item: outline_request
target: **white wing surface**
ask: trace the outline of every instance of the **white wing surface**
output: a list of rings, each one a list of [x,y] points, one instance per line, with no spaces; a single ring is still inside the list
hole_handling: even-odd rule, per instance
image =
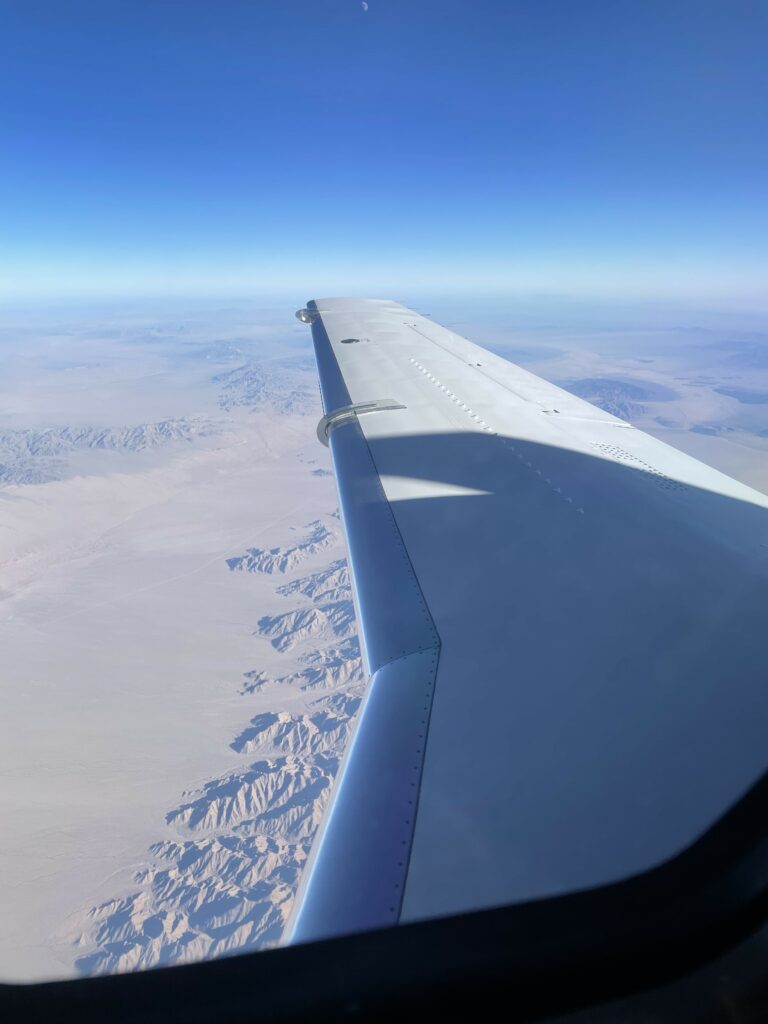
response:
[[[302,884],[292,925],[294,941],[554,895],[604,884],[649,869],[679,852],[713,824],[766,770],[768,759],[768,498],[391,301],[322,298],[299,314],[312,328],[325,412],[318,433],[331,446],[349,551],[358,615],[370,678],[358,724]]]

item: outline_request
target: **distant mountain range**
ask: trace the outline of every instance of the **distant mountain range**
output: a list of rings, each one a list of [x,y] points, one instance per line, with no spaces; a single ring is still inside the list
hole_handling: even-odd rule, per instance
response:
[[[212,382],[220,385],[219,405],[226,411],[238,406],[247,406],[263,408],[267,406],[283,413],[306,412],[308,399],[317,401],[317,385],[313,376],[277,367],[249,363],[213,377]]]
[[[629,381],[617,378],[595,377],[565,382],[559,385],[572,393],[611,414],[627,421],[644,413],[646,409],[643,403],[671,401],[680,396],[671,389],[653,382]]]
[[[50,427],[38,430],[28,429],[0,431],[0,484],[38,484],[61,478],[66,468],[65,458],[78,450],[106,450],[136,452],[152,449],[171,442],[185,441],[189,442],[215,433],[217,428],[212,422],[201,418],[181,418],[127,427],[78,427],[68,426]]]

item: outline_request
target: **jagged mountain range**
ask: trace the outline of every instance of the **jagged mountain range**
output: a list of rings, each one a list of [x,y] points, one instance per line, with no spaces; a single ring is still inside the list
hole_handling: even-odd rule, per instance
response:
[[[295,603],[283,613],[262,617],[255,632],[289,660],[289,672],[275,676],[257,668],[244,673],[243,699],[274,691],[273,710],[257,712],[230,744],[244,763],[189,794],[165,818],[172,835],[151,846],[148,863],[134,874],[135,890],[91,909],[83,918],[76,942],[82,952],[75,963],[83,974],[108,973],[224,955],[276,944],[282,934],[313,836],[320,821],[363,694],[364,676],[354,621],[349,575],[338,534],[319,519],[307,526],[300,540],[269,550],[255,548],[226,562],[229,571],[251,571],[290,576],[308,559],[327,552],[331,559],[312,572],[297,575],[274,588],[277,598]]]
[[[174,442],[191,442],[216,433],[218,428],[212,421],[201,417],[186,417],[125,427],[65,426],[0,431],[0,483],[13,484],[41,483],[60,478],[66,466],[66,458],[77,451],[102,450],[129,452],[141,452]]]
[[[627,421],[646,412],[646,407],[644,403],[670,401],[679,397],[675,391],[657,383],[646,381],[628,381],[617,378],[595,377],[564,382],[561,386],[572,393],[611,414]]]
[[[281,413],[306,413],[310,401],[317,402],[317,388],[310,374],[273,365],[267,366],[257,363],[247,363],[213,377],[211,381],[220,387],[219,404],[225,411],[240,406],[264,408],[269,407]]]

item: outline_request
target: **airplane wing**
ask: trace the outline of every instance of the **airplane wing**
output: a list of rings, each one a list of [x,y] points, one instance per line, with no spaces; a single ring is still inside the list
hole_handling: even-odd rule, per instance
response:
[[[768,767],[768,498],[392,301],[316,299],[297,315],[311,326],[325,413],[318,434],[331,448],[347,541],[361,638],[371,681],[302,882],[289,934],[295,942],[588,889],[646,871],[687,847],[732,806]]]

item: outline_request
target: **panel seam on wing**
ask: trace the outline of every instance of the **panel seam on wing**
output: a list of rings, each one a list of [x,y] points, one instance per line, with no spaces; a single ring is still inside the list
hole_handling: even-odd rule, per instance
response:
[[[569,495],[564,494],[561,487],[556,485],[550,478],[544,476],[543,472],[535,467],[522,453],[516,451],[512,441],[502,436],[494,429],[457,395],[433,374],[421,363],[413,357],[409,355],[409,361],[435,386],[455,403],[486,432],[495,437],[507,448],[514,452],[519,460],[548,486],[554,495],[566,504],[570,505],[577,514],[584,515],[584,509]]]

